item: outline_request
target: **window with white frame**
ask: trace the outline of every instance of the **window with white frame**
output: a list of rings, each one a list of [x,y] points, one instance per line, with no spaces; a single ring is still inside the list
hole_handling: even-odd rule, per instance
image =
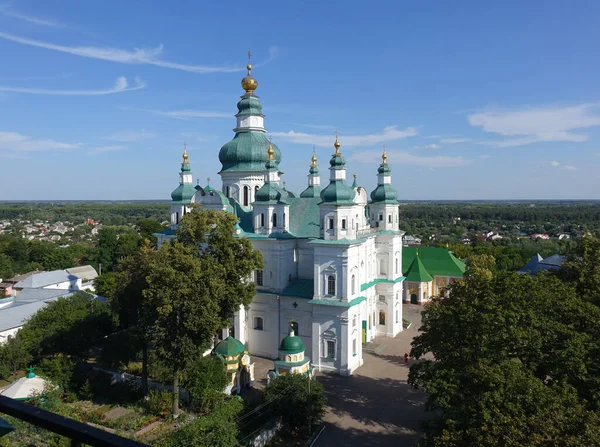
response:
[[[342,229],[345,230],[346,230],[346,219],[342,219]]]
[[[335,295],[336,291],[335,276],[331,275],[330,274],[327,278],[327,294],[330,295]]]
[[[332,359],[334,359],[336,350],[335,341],[333,340],[327,340],[326,343],[326,357]]]
[[[379,301],[381,302],[385,302],[386,300],[386,299],[385,295],[379,295]]]
[[[334,228],[334,220],[333,218],[329,218],[329,227],[328,227],[330,230]]]
[[[260,330],[261,332],[264,328],[264,325],[263,318],[261,317],[254,317],[253,326],[255,330]]]
[[[380,313],[379,311],[379,324],[381,325],[385,325],[386,323],[386,316],[385,312],[381,311]]]
[[[263,286],[263,270],[260,270],[256,271],[256,284],[259,286]]]

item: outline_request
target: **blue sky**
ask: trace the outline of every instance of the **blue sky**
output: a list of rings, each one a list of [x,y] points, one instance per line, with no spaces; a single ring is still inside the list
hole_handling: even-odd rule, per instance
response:
[[[208,177],[220,187],[218,151],[232,137],[247,51],[251,49],[267,128],[282,151],[281,167],[289,190],[304,190],[313,144],[320,162],[323,185],[328,181],[328,163],[337,126],[350,177],[357,172],[360,183],[371,190],[376,184],[376,170],[385,143],[399,196],[406,199],[599,199],[600,183],[600,3],[596,1],[496,2],[467,1],[313,2],[86,2],[62,0],[0,2],[0,200],[105,199],[167,199],[177,185],[183,142],[187,141],[193,172],[204,186]]]

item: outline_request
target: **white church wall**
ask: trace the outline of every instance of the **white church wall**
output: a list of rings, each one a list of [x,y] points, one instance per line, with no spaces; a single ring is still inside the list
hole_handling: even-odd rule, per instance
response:
[[[308,240],[299,240],[297,244],[296,252],[297,264],[297,273],[299,278],[309,279],[313,278],[314,259],[313,248],[308,242]]]

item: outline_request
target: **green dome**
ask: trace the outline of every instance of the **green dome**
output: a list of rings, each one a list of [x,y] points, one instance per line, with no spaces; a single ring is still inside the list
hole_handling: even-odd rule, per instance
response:
[[[263,132],[257,131],[249,131],[247,132],[238,132],[231,141],[223,145],[219,153],[219,160],[222,165],[222,172],[249,171],[263,174],[268,155],[267,151],[269,147],[269,141]],[[274,144],[272,144],[274,152],[275,166],[278,166],[281,159],[281,153],[279,148]]]
[[[279,350],[280,351],[286,354],[297,354],[305,351],[304,345],[300,337],[293,335],[287,335],[282,341]]]
[[[238,114],[236,114],[236,117],[250,115],[258,115],[264,117],[262,113],[262,105],[259,100],[257,96],[244,95],[237,105],[238,110]]]
[[[322,203],[353,203],[355,194],[354,190],[348,186],[344,180],[338,180],[334,181],[331,181],[328,186],[321,191],[320,196],[322,200]]]
[[[386,164],[381,164],[378,169],[378,173],[381,174],[390,174],[391,172],[391,168],[389,164],[385,163]]]
[[[214,350],[215,353],[225,358],[233,356],[234,357],[238,356],[246,351],[245,347],[240,341],[230,336],[224,340],[217,344]]]
[[[281,202],[285,203],[285,197],[288,197],[287,193],[286,193],[277,185],[273,183],[267,182],[256,192],[255,197],[255,201],[260,202]]]
[[[190,184],[180,184],[171,194],[172,200],[178,202],[184,202],[189,203],[196,192],[196,190],[194,186]]]
[[[345,167],[345,160],[342,154],[338,153],[333,155],[330,161],[330,166],[333,168],[338,168]]]
[[[371,193],[371,198],[373,202],[390,202],[397,203],[397,193],[395,189],[389,184],[379,185]]]

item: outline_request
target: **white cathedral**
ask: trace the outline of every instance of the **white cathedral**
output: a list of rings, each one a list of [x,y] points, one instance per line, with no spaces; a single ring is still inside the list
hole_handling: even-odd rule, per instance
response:
[[[378,184],[369,197],[364,188],[346,182],[346,164],[336,135],[335,150],[329,162],[329,184],[321,189],[317,158],[313,155],[308,174],[308,187],[299,195],[287,190],[280,182],[281,150],[267,139],[261,102],[254,93],[258,85],[248,64],[248,75],[241,80],[245,93],[237,105],[235,137],[220,149],[222,189],[194,186],[187,150],[183,151],[179,187],[172,192],[171,227],[156,235],[159,245],[174,237],[180,220],[190,209],[192,203],[199,203],[203,208],[235,213],[239,220],[236,228],[237,236],[248,238],[264,257],[264,270],[255,272],[256,294],[248,309],[241,308],[235,315],[231,334],[245,346],[250,354],[275,359],[279,356],[280,341],[288,334],[291,322],[295,336],[301,339],[314,369],[349,375],[363,363],[362,346],[378,336],[394,337],[403,329],[402,302],[423,303],[439,292],[454,278],[461,278],[465,266],[445,249],[432,248],[422,249],[420,253],[402,244],[403,232],[399,228],[399,206],[396,192],[391,183],[391,171],[385,152],[377,170]]]

